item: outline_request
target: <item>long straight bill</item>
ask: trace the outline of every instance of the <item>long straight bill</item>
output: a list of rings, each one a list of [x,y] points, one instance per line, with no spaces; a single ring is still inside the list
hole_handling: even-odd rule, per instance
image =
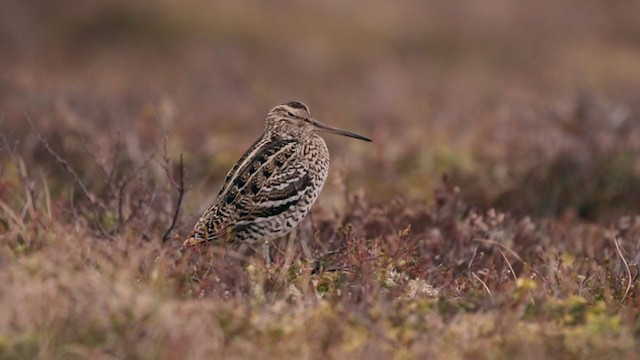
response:
[[[357,134],[353,132],[337,128],[332,127],[324,124],[314,119],[311,121],[318,130],[339,135],[345,136],[365,141],[372,142],[372,140],[364,136]]]

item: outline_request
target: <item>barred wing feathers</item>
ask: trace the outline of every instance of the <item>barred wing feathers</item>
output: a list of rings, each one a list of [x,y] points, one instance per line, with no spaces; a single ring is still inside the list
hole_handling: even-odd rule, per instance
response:
[[[281,214],[297,203],[309,189],[312,185],[310,177],[307,170],[300,164],[296,163],[284,168],[277,168],[273,175],[269,178],[260,187],[252,183],[250,191],[251,196],[247,196],[239,203],[237,208],[239,216],[237,224],[241,225],[248,222],[259,222],[268,220],[273,217]]]
[[[215,203],[200,219],[192,236],[185,244],[190,245],[209,240],[217,240],[226,235],[233,237],[247,231],[258,232],[260,224],[284,213],[297,204],[312,187],[311,175],[298,158],[298,141],[294,139],[282,139],[274,138],[267,140],[263,138],[255,143],[243,156],[229,173]]]

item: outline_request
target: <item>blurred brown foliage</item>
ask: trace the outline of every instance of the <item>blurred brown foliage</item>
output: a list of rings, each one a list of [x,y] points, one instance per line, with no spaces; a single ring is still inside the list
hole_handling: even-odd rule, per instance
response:
[[[520,2],[383,1],[302,3],[288,0],[213,2],[203,0],[75,1],[3,0],[0,5],[0,260],[0,358],[64,357],[189,357],[386,358],[494,358],[499,357],[634,358],[640,334],[637,289],[640,219],[640,2],[575,0]],[[303,100],[320,120],[372,136],[373,145],[327,137],[332,154],[331,176],[313,213],[300,227],[295,247],[275,244],[273,268],[224,248],[180,249],[178,243],[215,195],[228,169],[261,131],[263,117],[271,106],[291,100]],[[183,154],[187,193],[180,213],[175,213]],[[167,230],[177,238],[161,242]]]

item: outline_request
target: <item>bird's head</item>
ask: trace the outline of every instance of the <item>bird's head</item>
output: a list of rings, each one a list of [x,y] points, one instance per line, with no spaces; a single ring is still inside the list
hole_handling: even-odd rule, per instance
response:
[[[373,141],[368,138],[352,132],[328,126],[311,117],[309,109],[304,103],[298,101],[294,101],[285,104],[279,105],[270,110],[267,116],[264,130],[280,137],[289,138],[298,138],[311,135],[316,132],[326,132],[354,138],[366,141]]]

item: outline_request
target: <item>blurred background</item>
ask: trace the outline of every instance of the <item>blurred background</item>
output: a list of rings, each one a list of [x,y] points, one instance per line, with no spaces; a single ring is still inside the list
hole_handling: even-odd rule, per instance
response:
[[[572,216],[599,222],[640,209],[640,1],[546,0],[531,2],[500,0],[485,2],[417,1],[322,1],[311,4],[294,1],[116,0],[57,1],[3,0],[0,4],[0,128],[32,170],[46,174],[53,193],[62,198],[72,181],[38,143],[23,113],[32,118],[35,126],[92,187],[100,182],[95,158],[110,158],[116,142],[124,148],[122,161],[139,166],[166,135],[167,154],[174,160],[183,154],[188,174],[186,216],[192,220],[214,198],[228,169],[261,133],[266,112],[276,104],[300,99],[309,105],[314,116],[331,125],[343,127],[374,138],[373,144],[326,136],[332,155],[332,172],[320,202],[329,207],[341,207],[342,191],[361,189],[374,201],[385,202],[399,196],[415,201],[430,201],[445,172],[461,188],[461,196],[475,207],[498,207],[515,213],[542,216]],[[16,176],[3,166],[3,177]]]

